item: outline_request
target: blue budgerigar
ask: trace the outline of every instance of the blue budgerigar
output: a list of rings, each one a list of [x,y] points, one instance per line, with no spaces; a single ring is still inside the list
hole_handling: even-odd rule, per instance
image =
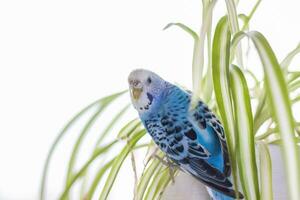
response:
[[[229,160],[227,147],[223,128],[219,120],[203,102],[199,100],[195,108],[190,111],[191,93],[181,88],[166,81],[156,74],[147,70],[139,69],[131,72],[128,79],[129,83],[131,97],[133,105],[138,112],[140,118],[146,129],[160,149],[181,169],[194,177],[206,185],[211,196],[215,200],[228,200],[236,198],[234,189],[230,180],[231,169]],[[243,198],[243,194],[239,193],[239,199]]]

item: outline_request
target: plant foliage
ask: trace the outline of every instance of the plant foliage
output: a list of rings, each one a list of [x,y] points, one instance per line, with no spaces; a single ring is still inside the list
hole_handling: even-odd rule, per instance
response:
[[[285,164],[285,170],[289,191],[289,200],[300,200],[300,159],[299,155],[300,123],[292,114],[292,108],[300,99],[297,91],[300,87],[300,71],[290,71],[291,60],[300,52],[300,45],[290,52],[283,61],[279,62],[266,38],[260,33],[256,31],[244,32],[249,29],[249,23],[261,1],[258,0],[249,15],[237,13],[236,7],[237,3],[233,0],[226,0],[227,15],[219,19],[216,28],[212,27],[213,11],[217,0],[202,0],[202,23],[199,34],[192,29],[182,23],[170,23],[165,28],[177,26],[192,36],[194,43],[194,50],[192,63],[194,100],[200,97],[207,103],[212,106],[223,122],[227,140],[232,168],[233,179],[236,190],[242,190],[247,200],[273,200],[272,181],[272,165],[268,145],[272,143],[280,145]],[[74,166],[77,160],[81,145],[84,139],[101,114],[113,101],[121,96],[125,92],[121,92],[98,100],[85,108],[72,118],[58,136],[50,150],[45,164],[40,193],[40,199],[46,199],[46,188],[47,176],[52,155],[64,136],[75,123],[87,112],[96,109],[78,135],[69,161],[65,185],[61,192],[60,199],[68,199],[71,189],[76,182],[84,182],[93,163],[102,159],[104,160],[91,179],[91,183],[82,188],[83,199],[98,198],[102,200],[107,199],[124,162],[130,156],[135,170],[134,152],[140,148],[148,149],[145,158],[146,162],[141,175],[137,177],[134,193],[135,200],[160,199],[165,189],[171,181],[169,170],[160,160],[166,159],[161,151],[155,149],[156,155],[161,158],[156,160],[155,156],[149,156],[156,147],[151,140],[142,140],[146,132],[138,119],[133,119],[123,126],[113,140],[108,143],[103,142],[112,129],[127,110],[128,104],[116,115],[100,135],[90,157],[77,171]],[[255,50],[258,54],[265,77],[261,81],[251,70],[251,66],[244,66],[243,47],[241,40],[245,37],[252,41]],[[249,78],[255,81],[254,87],[248,87]],[[104,159],[109,155],[113,155],[110,160]],[[116,152],[116,146],[124,146]],[[100,195],[96,193],[97,188],[101,190]],[[204,60],[208,61],[206,68]]]

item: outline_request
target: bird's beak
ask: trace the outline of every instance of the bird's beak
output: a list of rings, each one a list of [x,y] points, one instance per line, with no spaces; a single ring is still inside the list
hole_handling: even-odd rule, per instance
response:
[[[132,89],[131,87],[131,94],[134,100],[138,100],[140,97],[143,90],[142,88],[137,88],[133,87]]]

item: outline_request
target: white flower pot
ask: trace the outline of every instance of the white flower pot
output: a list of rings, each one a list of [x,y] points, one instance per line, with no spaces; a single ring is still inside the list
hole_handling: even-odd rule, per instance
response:
[[[175,183],[168,186],[163,196],[163,200],[210,200],[209,196],[204,185],[189,175],[182,172],[175,178]],[[275,145],[270,145],[269,148],[272,160],[272,166],[273,190],[274,200],[287,200],[288,198],[287,188],[285,175],[284,170],[283,162],[279,146]]]

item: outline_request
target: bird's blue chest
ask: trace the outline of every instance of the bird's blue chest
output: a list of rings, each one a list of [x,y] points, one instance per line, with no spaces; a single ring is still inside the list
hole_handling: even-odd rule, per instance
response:
[[[187,121],[176,114],[172,114],[171,112],[161,112],[144,121],[144,124],[147,130],[155,142],[162,150],[166,152],[168,146],[174,146],[178,145],[181,141],[183,137],[183,133],[187,130],[192,127],[192,124]]]
[[[151,113],[146,117],[144,118],[143,122],[147,130],[157,145],[164,151],[166,151],[168,146],[172,146],[176,145],[181,142],[184,132],[185,132],[192,128],[192,124],[188,121],[187,116],[188,107],[190,100],[188,95],[180,94],[175,91],[170,91],[168,94],[168,98],[163,99],[160,107],[155,111]]]

